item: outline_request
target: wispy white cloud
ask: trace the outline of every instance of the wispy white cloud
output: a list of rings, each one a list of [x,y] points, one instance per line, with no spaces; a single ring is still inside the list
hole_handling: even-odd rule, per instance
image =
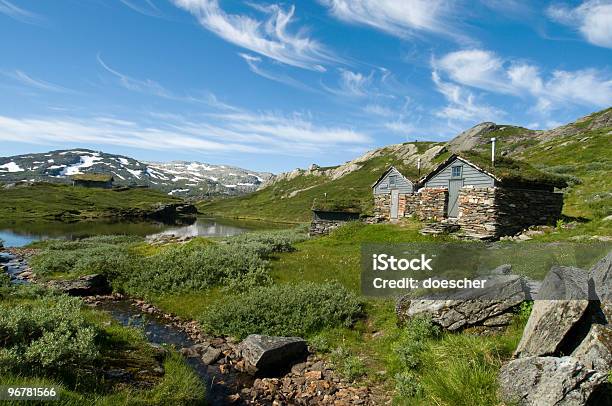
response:
[[[16,70],[11,72],[2,72],[5,76],[10,78],[17,82],[30,88],[53,92],[63,93],[67,93],[72,92],[70,89],[48,82],[38,79],[33,78],[33,77],[20,70]]]
[[[22,8],[15,5],[7,0],[0,0],[0,14],[3,14],[18,21],[29,24],[37,24],[43,21],[43,17],[35,13]]]
[[[369,135],[347,128],[314,124],[307,116],[296,114],[287,116],[271,113],[258,113],[235,108],[234,112],[218,112],[190,117],[174,114],[149,115],[149,119],[137,121],[118,117],[95,116],[91,117],[75,116],[28,116],[20,117],[0,116],[0,141],[49,145],[66,144],[90,144],[115,145],[152,150],[183,151],[187,149],[204,153],[224,152],[229,153],[277,154],[294,156],[305,155],[316,156],[335,146],[359,147],[371,142]]]
[[[544,111],[567,105],[579,105],[595,107],[606,107],[612,104],[612,78],[610,72],[594,69],[585,69],[574,71],[555,70],[547,76],[543,74],[538,66],[517,60],[505,60],[499,57],[492,52],[484,50],[463,50],[450,53],[439,59],[434,59],[431,64],[436,72],[443,73],[454,82],[464,85],[492,92],[522,97],[532,97],[536,99],[535,110]]]
[[[171,0],[175,5],[191,13],[196,17],[201,26],[229,42],[287,65],[317,71],[325,71],[324,65],[339,60],[320,43],[309,36],[304,27],[292,33],[288,27],[294,20],[295,6],[285,9],[278,5],[253,5],[256,10],[265,15],[265,19],[260,20],[244,14],[230,14],[221,9],[217,0]]]
[[[215,95],[207,93],[202,96],[181,95],[169,90],[158,82],[150,79],[145,79],[135,78],[125,74],[109,66],[102,58],[100,54],[97,54],[97,61],[103,69],[117,79],[119,84],[126,89],[132,91],[151,95],[175,101],[194,103],[203,103],[218,108],[232,110],[233,107],[217,99]]]
[[[129,8],[137,12],[146,16],[153,17],[160,17],[163,15],[159,8],[154,4],[152,0],[118,0],[123,4]]]
[[[465,37],[454,29],[451,20],[456,1],[432,0],[318,0],[330,10],[331,14],[341,20],[346,22],[368,26],[401,38],[409,37],[421,32],[450,35],[458,39],[465,40]]]
[[[612,48],[612,1],[608,0],[587,0],[575,8],[562,4],[550,5],[547,10],[548,16],[558,22],[576,28],[588,42],[598,46]]]
[[[303,90],[312,91],[316,91],[315,89],[283,73],[274,73],[261,67],[262,62],[262,58],[251,54],[243,53],[239,53],[240,57],[245,60],[250,70],[254,73],[267,79]]]
[[[442,80],[437,72],[433,70],[432,78],[437,90],[444,96],[448,103],[446,107],[436,113],[437,116],[455,121],[492,121],[504,115],[504,112],[493,107],[483,104],[478,104],[473,93],[458,85],[448,82]]]

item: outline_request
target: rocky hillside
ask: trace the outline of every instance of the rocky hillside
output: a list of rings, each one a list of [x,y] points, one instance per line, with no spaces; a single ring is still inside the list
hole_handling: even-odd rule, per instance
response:
[[[612,107],[579,119],[572,123],[547,131],[532,130],[517,126],[482,123],[460,134],[447,143],[419,142],[392,145],[371,151],[351,161],[335,167],[319,167],[313,164],[307,169],[298,169],[271,177],[258,191],[247,196],[202,204],[201,211],[223,215],[260,218],[299,222],[308,220],[313,199],[326,197],[336,199],[371,200],[371,185],[389,165],[394,165],[407,177],[418,178],[417,163],[421,159],[421,174],[424,174],[455,151],[473,150],[489,152],[490,146],[490,137],[496,137],[498,154],[528,161],[543,171],[564,176],[571,185],[566,191],[565,215],[576,217],[601,218],[610,215],[612,204],[612,185],[609,174],[612,169]]]
[[[7,183],[22,181],[48,181],[68,184],[72,175],[88,173],[97,173],[112,174],[117,185],[143,185],[176,196],[206,197],[224,195],[239,195],[254,191],[272,175],[267,173],[259,173],[235,167],[214,165],[196,162],[176,162],[164,163],[142,162],[129,157],[84,149],[51,151],[47,153],[31,154],[0,158],[0,183]]]

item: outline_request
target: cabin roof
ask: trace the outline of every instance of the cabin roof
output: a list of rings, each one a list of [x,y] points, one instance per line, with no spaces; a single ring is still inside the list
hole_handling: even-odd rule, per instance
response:
[[[84,174],[77,174],[70,177],[73,180],[78,181],[101,182],[109,182],[114,180],[113,176],[109,174],[91,173],[86,173]]]
[[[407,181],[412,184],[416,183],[415,182],[407,177],[399,171],[396,167],[392,166],[391,166],[386,170],[382,173],[382,174],[371,186],[371,188],[373,188],[384,179],[391,170],[395,170]]]
[[[492,165],[489,157],[482,154],[470,151],[465,151],[458,154],[453,154],[418,182],[423,185],[434,176],[445,168],[456,159],[458,159],[470,165],[476,169],[490,176],[503,185],[512,186],[530,186],[534,187],[541,186],[562,188],[567,186],[567,182],[562,177],[539,170],[526,162],[505,157],[496,157],[495,166]]]
[[[323,212],[334,212],[357,213],[361,213],[363,209],[361,200],[356,199],[350,199],[346,200],[336,199],[321,199],[315,198],[313,201],[312,208],[310,208],[314,211]]]

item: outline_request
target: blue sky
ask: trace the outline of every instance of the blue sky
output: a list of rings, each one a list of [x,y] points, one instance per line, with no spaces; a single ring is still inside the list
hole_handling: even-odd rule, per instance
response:
[[[83,146],[146,160],[196,160],[277,172],[316,163],[326,166],[341,163],[377,146],[414,140],[445,140],[484,120],[542,129],[550,128],[612,105],[612,1],[595,0],[566,2],[502,0],[319,0],[292,2],[220,0],[0,0],[0,156]]]

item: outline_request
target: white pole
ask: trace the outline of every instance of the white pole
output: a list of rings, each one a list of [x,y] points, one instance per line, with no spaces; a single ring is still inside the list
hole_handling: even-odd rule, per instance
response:
[[[495,146],[496,138],[494,137],[492,138],[491,139],[491,158],[492,166],[496,165],[495,164]]]
[[[421,158],[418,158],[417,165],[418,170],[418,174],[420,177],[421,169]]]

